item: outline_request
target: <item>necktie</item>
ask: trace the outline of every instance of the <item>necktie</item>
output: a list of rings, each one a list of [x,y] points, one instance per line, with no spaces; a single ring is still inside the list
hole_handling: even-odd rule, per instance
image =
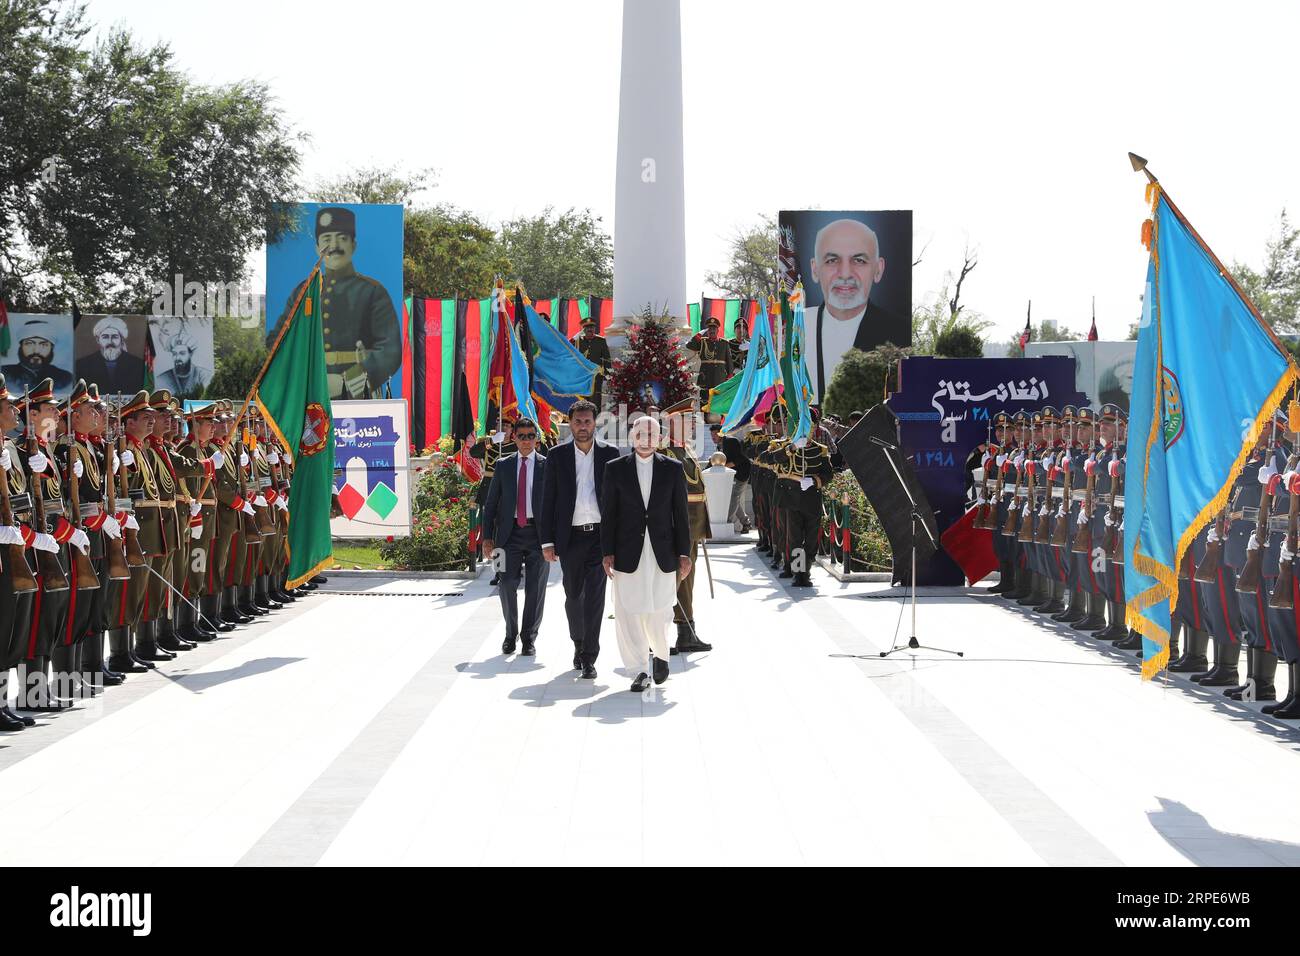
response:
[[[527,469],[528,459],[521,457],[518,479],[516,515],[517,527],[525,527],[527,520]]]

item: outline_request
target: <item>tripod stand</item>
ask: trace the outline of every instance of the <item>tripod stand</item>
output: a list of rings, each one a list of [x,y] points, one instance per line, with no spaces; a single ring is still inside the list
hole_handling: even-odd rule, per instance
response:
[[[908,641],[905,645],[899,646],[897,629],[891,647],[888,651],[878,653],[881,659],[902,651],[923,649],[965,657],[963,652],[919,644],[916,628],[917,595],[916,588],[916,528],[919,523],[934,549],[938,549],[938,543],[929,527],[921,518],[917,504],[893,457],[893,452],[899,451],[898,446],[871,435],[870,441],[881,447],[908,499],[911,510],[910,535],[911,567],[910,583],[911,587],[911,628]]]

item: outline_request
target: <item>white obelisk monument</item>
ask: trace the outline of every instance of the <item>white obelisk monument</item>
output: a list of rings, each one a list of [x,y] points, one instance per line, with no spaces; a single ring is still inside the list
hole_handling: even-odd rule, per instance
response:
[[[614,316],[618,321],[640,314],[649,303],[657,314],[665,310],[681,321],[686,314],[683,115],[679,0],[623,0],[621,67],[614,228]]]

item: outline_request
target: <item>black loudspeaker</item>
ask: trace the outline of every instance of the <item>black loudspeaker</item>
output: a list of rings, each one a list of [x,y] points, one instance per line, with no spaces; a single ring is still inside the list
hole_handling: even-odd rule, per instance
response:
[[[927,498],[916,476],[911,459],[904,454],[899,446],[898,419],[891,409],[882,404],[874,407],[838,441],[838,448],[876,513],[890,542],[894,566],[894,583],[910,584],[911,550],[913,546],[912,501],[916,501],[916,510],[924,529],[919,524],[915,530],[916,561],[919,568],[925,565],[937,550],[938,534],[935,519]]]

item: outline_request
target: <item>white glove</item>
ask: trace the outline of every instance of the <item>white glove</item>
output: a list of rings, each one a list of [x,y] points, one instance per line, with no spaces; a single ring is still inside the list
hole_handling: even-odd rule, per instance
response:
[[[0,525],[0,545],[23,545],[23,537],[20,529],[15,526],[10,526]]]
[[[111,466],[110,470],[113,474],[117,474],[120,467],[120,461],[116,451],[112,451]]]
[[[505,435],[503,431],[498,431],[492,435],[491,439],[493,443],[499,444],[504,442]]]
[[[977,489],[977,497],[975,502],[976,506],[982,506],[987,503],[982,491],[982,489]]]
[[[1281,486],[1284,491],[1287,490],[1298,473],[1293,470],[1288,470],[1283,475],[1281,481]]]
[[[135,464],[135,460],[133,452],[129,449],[124,451],[121,456],[121,463],[123,466],[130,467]]]
[[[267,502],[264,496],[259,494],[254,500],[253,503],[256,507],[267,507]]]
[[[1008,456],[1004,453],[1000,453],[996,458],[996,463],[999,469],[1006,463]]]
[[[69,540],[70,544],[80,549],[83,554],[88,554],[90,543],[88,536],[83,529],[77,528],[73,532]]]
[[[1078,515],[1076,523],[1079,525],[1086,525],[1089,521],[1088,516],[1082,508]]]
[[[81,478],[84,473],[84,466],[79,457],[73,461],[73,473],[76,478]]]
[[[134,514],[128,512],[126,523],[126,529],[139,531],[140,527]]]
[[[1212,524],[1207,533],[1207,544],[1219,542],[1221,539],[1215,526]]]
[[[271,450],[266,459],[269,465],[278,465],[280,462],[280,458],[277,452]]]
[[[800,489],[805,491],[811,488],[814,483],[814,479],[810,477],[804,477],[800,479]]]
[[[1257,536],[1253,531],[1249,537],[1248,543],[1246,548],[1247,552],[1258,550],[1260,546]]]
[[[276,507],[286,512],[288,511],[288,508],[286,500],[284,496],[281,496],[276,499],[274,503]]]
[[[192,539],[197,540],[201,538],[204,530],[202,525],[198,525],[190,528],[190,534]]]
[[[46,456],[42,452],[38,452],[28,457],[28,466],[30,471],[34,474],[40,474],[44,472],[48,466],[49,462]]]
[[[1026,518],[1030,516],[1031,512],[1031,504],[1027,502],[1024,506],[1022,510],[1022,516]]]
[[[1054,455],[1050,454],[1046,454],[1042,457],[1041,462],[1042,466],[1045,471],[1049,470],[1054,465]]]
[[[241,467],[247,467],[249,464],[249,455],[245,452],[241,452],[239,460]]]
[[[1278,473],[1274,463],[1271,459],[1258,471],[1258,480],[1261,485],[1267,485],[1272,476]]]
[[[1049,511],[1049,507],[1047,502],[1044,502],[1038,513],[1040,517],[1044,517],[1048,515]]]
[[[1025,456],[1023,452],[1019,452],[1015,457],[1013,461],[1014,466],[1018,469],[1022,467],[1025,459]]]
[[[12,467],[12,458],[7,447],[0,451],[0,467],[6,472],[10,471]]]
[[[202,509],[202,505],[198,502],[192,501],[189,506],[190,513],[191,517],[198,515]]]
[[[224,466],[225,458],[224,454],[220,450],[216,450],[212,454],[210,458],[213,464],[214,468],[220,469]]]
[[[1279,559],[1280,563],[1289,563],[1295,556],[1294,552],[1289,551],[1284,539],[1280,549]]]
[[[251,503],[245,500],[241,509],[245,514],[254,515],[253,507]]]
[[[1108,527],[1115,527],[1115,521],[1112,516],[1109,510],[1108,510],[1104,518],[1104,524]]]
[[[121,538],[121,527],[116,518],[110,515],[105,520],[101,527],[104,534],[111,539],[115,540]]]
[[[53,553],[58,553],[58,545],[54,538],[50,535],[42,533],[37,533],[33,545],[33,549]]]

